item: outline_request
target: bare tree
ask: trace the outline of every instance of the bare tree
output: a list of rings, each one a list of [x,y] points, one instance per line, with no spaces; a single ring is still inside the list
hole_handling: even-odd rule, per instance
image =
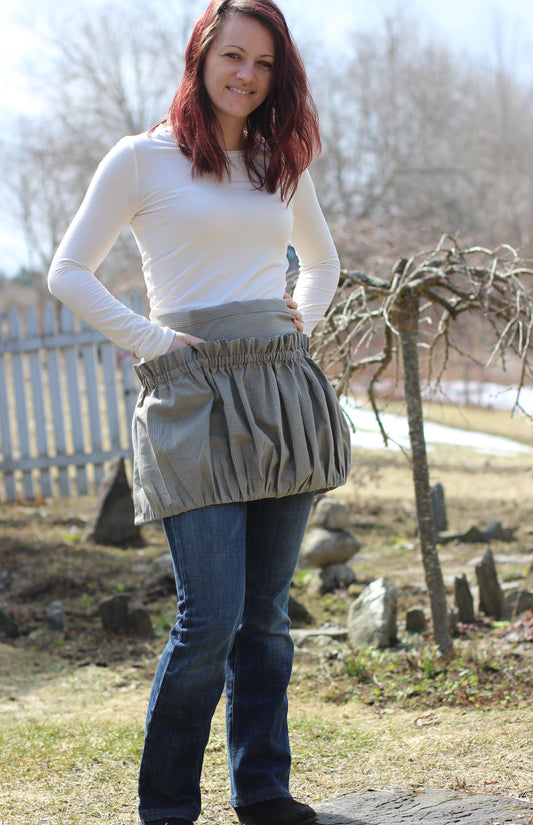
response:
[[[104,146],[126,134],[136,134],[150,127],[164,115],[182,73],[186,23],[190,17],[183,11],[162,17],[150,9],[134,6],[125,14],[120,7],[105,7],[99,12],[63,25],[50,39],[51,51],[50,68],[60,80],[50,87],[46,71],[43,91],[56,120],[78,138],[86,151],[90,144],[92,159],[100,159]]]
[[[522,248],[529,244],[532,221],[533,183],[528,168],[533,131],[532,86],[517,78],[503,58],[496,63],[459,53],[451,44],[424,36],[420,23],[399,12],[383,20],[381,27],[353,36],[353,55],[338,68],[338,62],[332,62],[327,80],[317,85],[326,151],[314,168],[321,199],[332,217],[390,225],[400,220],[408,231],[414,222],[438,232],[462,232],[463,236],[480,238],[484,244],[496,245],[505,239]]]
[[[499,359],[504,367],[511,353],[521,365],[514,408],[520,408],[520,393],[526,379],[533,377],[532,345],[533,341],[533,270],[522,261],[511,247],[505,246],[492,251],[479,247],[462,250],[452,237],[444,237],[436,249],[398,261],[393,270],[390,282],[366,276],[362,273],[345,272],[339,293],[314,341],[314,355],[333,379],[339,393],[348,395],[357,372],[370,369],[368,393],[386,444],[389,437],[381,424],[375,388],[392,365],[401,366],[406,398],[419,537],[432,615],[435,641],[444,655],[452,650],[443,579],[440,567],[430,494],[429,471],[424,437],[419,354],[421,347],[428,353],[428,379],[438,385],[452,351],[457,351],[463,358],[478,357],[466,351],[461,337],[456,335],[456,322],[464,314],[481,316],[491,331],[493,341],[484,364]],[[362,355],[369,348],[372,354]]]
[[[152,126],[165,114],[182,72],[183,53],[194,4],[164,13],[156,4],[148,9],[138,4],[130,7],[127,14],[117,7],[103,7],[81,19],[65,20],[51,30],[34,80],[43,105],[43,114],[21,123],[17,133],[5,146],[4,190],[11,214],[16,217],[31,252],[32,265],[46,272],[52,256],[82,198],[99,161],[122,135],[138,133]],[[138,255],[129,233],[124,234],[102,268],[101,277],[109,284],[123,279],[127,271],[139,270]]]

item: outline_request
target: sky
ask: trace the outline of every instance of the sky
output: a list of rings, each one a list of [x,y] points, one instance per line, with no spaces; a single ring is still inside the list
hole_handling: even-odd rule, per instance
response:
[[[506,35],[518,40],[520,36],[527,40],[530,45],[533,40],[533,6],[530,0],[372,0],[278,0],[293,31],[308,28],[316,33],[324,31],[330,40],[341,39],[360,27],[366,28],[401,8],[427,27],[428,31],[447,38],[452,42],[474,52],[484,52],[494,45],[494,25],[506,29]],[[328,8],[328,13],[324,15],[324,7]]]
[[[319,49],[324,47],[333,60],[342,61],[344,48],[352,32],[370,30],[381,22],[384,17],[402,9],[422,27],[422,31],[438,40],[446,39],[458,49],[476,55],[492,55],[499,41],[507,59],[526,80],[533,82],[533,62],[530,58],[533,44],[533,0],[278,0],[297,42],[310,41]],[[25,61],[38,55],[41,48],[38,38],[32,31],[47,23],[55,13],[61,14],[73,8],[72,0],[2,0],[0,12],[0,120],[4,123],[21,111],[28,112],[33,103],[31,88],[25,78]],[[11,228],[0,222],[0,270],[9,274],[19,268],[21,256]],[[93,6],[104,0],[77,0],[74,7]],[[130,0],[106,0],[113,5],[123,5],[126,10]],[[202,0],[184,0],[201,11],[203,6]]]
[[[445,38],[455,45],[473,53],[490,53],[494,48],[497,29],[512,55],[528,66],[533,40],[533,5],[530,0],[371,0],[278,0],[297,41],[309,38],[318,42],[323,38],[328,49],[335,55],[335,46],[339,46],[341,58],[343,45],[352,32],[368,29],[378,24],[383,17],[400,9],[404,10],[438,38]],[[31,33],[31,26],[38,28],[53,15],[72,8],[72,0],[2,0],[0,12],[0,110],[27,107],[31,100],[31,91],[24,84],[24,61],[38,49],[38,41]],[[75,7],[93,6],[105,0],[78,0]],[[203,6],[202,0],[184,0],[200,10]],[[110,4],[128,6],[128,0],[107,0]],[[533,65],[530,70],[533,77]]]

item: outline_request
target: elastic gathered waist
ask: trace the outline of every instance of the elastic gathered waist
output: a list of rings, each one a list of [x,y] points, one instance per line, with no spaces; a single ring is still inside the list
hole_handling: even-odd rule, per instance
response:
[[[218,370],[225,369],[232,370],[252,365],[283,363],[303,360],[307,356],[309,340],[306,335],[296,332],[270,338],[241,338],[233,340],[207,341],[175,350],[150,361],[140,363],[133,366],[144,388],[151,389],[168,381],[181,372],[190,373],[199,370]]]

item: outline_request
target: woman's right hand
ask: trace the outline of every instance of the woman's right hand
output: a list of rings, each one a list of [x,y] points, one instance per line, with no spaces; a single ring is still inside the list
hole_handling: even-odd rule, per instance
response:
[[[184,347],[204,342],[204,339],[199,338],[195,336],[185,333],[179,332],[175,332],[173,341],[167,351],[167,353],[180,349]]]

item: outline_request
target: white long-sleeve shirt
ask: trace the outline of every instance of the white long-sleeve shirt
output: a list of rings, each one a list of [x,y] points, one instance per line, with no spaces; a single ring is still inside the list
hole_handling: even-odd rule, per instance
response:
[[[209,307],[229,302],[282,297],[285,290],[286,250],[291,242],[300,260],[300,273],[294,296],[303,315],[305,333],[310,334],[331,302],[339,277],[339,260],[308,171],[301,178],[295,195],[288,206],[278,195],[252,188],[240,152],[230,152],[231,180],[217,181],[213,175],[192,177],[190,163],[179,150],[171,132],[160,126],[154,133],[122,138],[100,163],[82,203],[54,257],[48,276],[49,289],[57,298],[119,346],[135,352],[140,358],[151,359],[167,352],[173,339],[173,331],[157,323],[158,316],[183,310]],[[139,246],[150,309],[149,319],[135,313],[111,295],[94,274],[124,228],[129,225]]]

